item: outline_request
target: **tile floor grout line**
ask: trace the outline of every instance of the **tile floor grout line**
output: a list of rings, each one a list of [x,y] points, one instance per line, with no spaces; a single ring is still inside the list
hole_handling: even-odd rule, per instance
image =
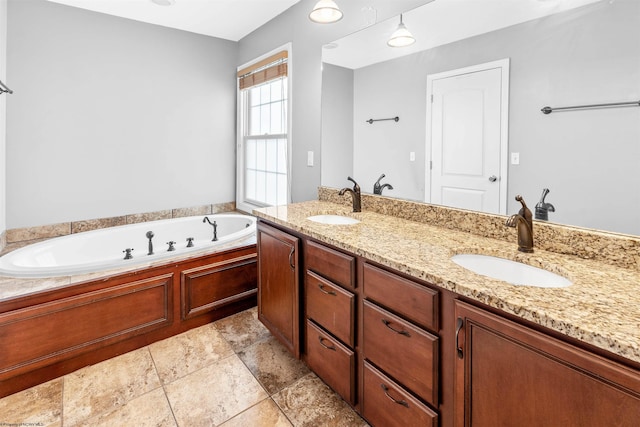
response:
[[[60,427],[64,427],[64,405],[65,385],[66,381],[65,380],[67,375],[63,375],[61,379],[61,391],[60,412]]]
[[[164,382],[163,382],[158,369],[156,363],[155,359],[149,345],[145,347],[147,347],[157,376],[160,384],[160,388],[162,388],[162,391],[172,416],[174,420],[175,425],[178,426],[178,422],[172,406],[167,394]]]

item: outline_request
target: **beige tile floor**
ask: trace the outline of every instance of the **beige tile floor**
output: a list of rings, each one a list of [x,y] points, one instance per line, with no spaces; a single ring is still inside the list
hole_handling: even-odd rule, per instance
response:
[[[343,400],[332,391],[301,362],[293,358],[269,333],[257,319],[256,308],[235,315],[80,370],[0,400],[0,425],[25,426],[192,426],[254,427],[263,426],[329,426],[334,427],[367,425]]]

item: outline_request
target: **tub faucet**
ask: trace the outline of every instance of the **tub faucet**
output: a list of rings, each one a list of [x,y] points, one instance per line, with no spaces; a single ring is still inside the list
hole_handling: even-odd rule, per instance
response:
[[[148,231],[146,234],[146,236],[148,239],[148,255],[153,255],[153,247],[152,238],[154,237],[154,233],[152,231]]]
[[[135,249],[132,248],[128,248],[124,250],[121,252],[125,253],[124,260],[132,259],[133,257],[131,252]]]
[[[523,205],[518,214],[515,214],[511,216],[506,220],[505,225],[509,227],[517,227],[518,243],[518,250],[522,252],[531,253],[533,252],[533,243],[532,214],[521,195],[516,195],[515,200],[520,202]]]
[[[360,187],[354,179],[349,176],[347,179],[354,183],[353,189],[346,187],[340,190],[338,194],[341,196],[345,194],[345,192],[349,192],[352,196],[353,208],[353,212],[361,212],[361,194]]]
[[[385,174],[382,174],[379,178],[374,184],[373,190],[374,194],[378,195],[382,195],[382,190],[383,192],[384,188],[388,188],[389,190],[393,190],[393,186],[387,183],[381,185],[380,182],[385,176]]]
[[[548,212],[555,212],[555,207],[551,204],[545,202],[545,198],[549,192],[549,188],[544,188],[539,202],[535,205],[535,219],[544,220],[548,220]]]
[[[177,243],[174,241],[170,241],[165,243],[169,246],[168,247],[167,251],[174,251],[176,250],[174,245]]]
[[[208,222],[213,228],[213,237],[212,241],[216,241],[218,240],[217,233],[217,224],[215,220],[214,219],[213,224],[206,215],[203,219],[202,223]]]

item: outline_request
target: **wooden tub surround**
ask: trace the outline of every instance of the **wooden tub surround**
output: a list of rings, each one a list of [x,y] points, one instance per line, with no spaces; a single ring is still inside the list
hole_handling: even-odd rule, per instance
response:
[[[214,253],[196,255],[182,260],[166,260],[163,264],[104,276],[93,274],[90,279],[64,286],[0,300],[0,398],[87,366],[144,346],[241,311],[256,305],[256,254],[255,237],[243,241],[241,245]]]

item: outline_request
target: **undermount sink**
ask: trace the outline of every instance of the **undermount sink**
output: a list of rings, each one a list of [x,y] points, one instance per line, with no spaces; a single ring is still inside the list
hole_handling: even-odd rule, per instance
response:
[[[318,223],[334,225],[349,225],[359,223],[360,221],[354,218],[346,216],[338,215],[322,214],[324,215],[317,215],[308,217],[307,219]]]
[[[539,268],[503,258],[492,256],[476,254],[459,254],[451,257],[452,261],[461,266],[475,273],[516,285],[524,285],[548,288],[559,288],[571,286],[572,282],[564,277],[552,272]]]

